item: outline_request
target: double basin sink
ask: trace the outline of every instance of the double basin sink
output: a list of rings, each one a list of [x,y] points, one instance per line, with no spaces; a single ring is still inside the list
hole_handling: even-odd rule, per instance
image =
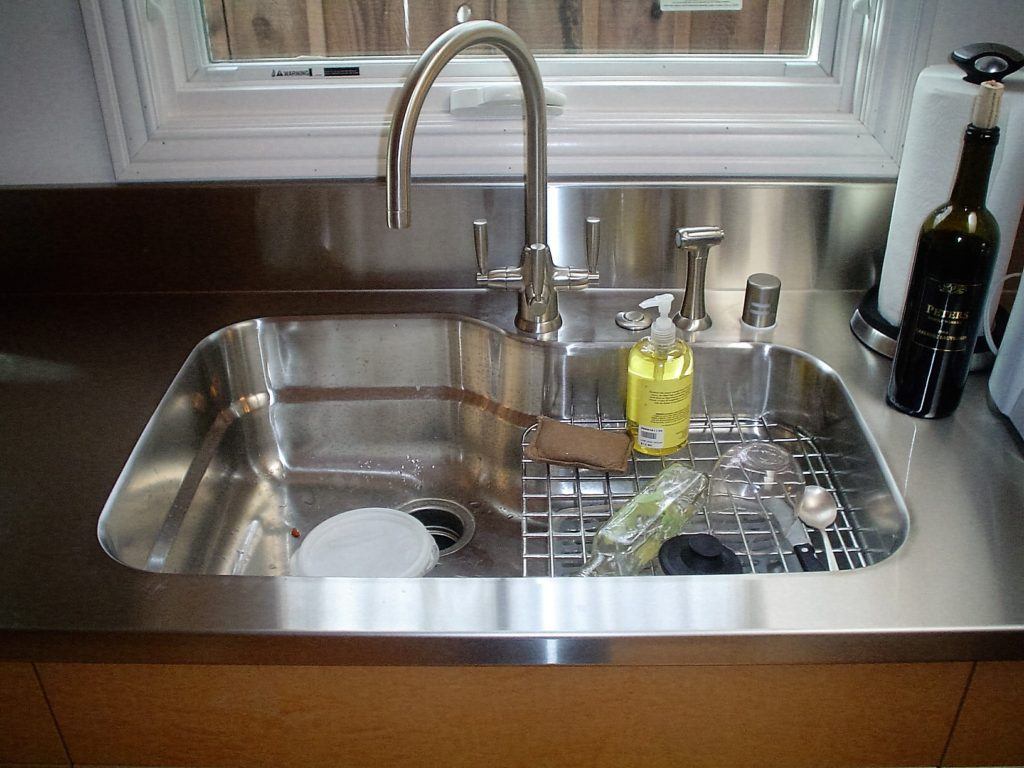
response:
[[[550,467],[523,460],[522,446],[539,414],[605,429],[622,427],[626,344],[542,342],[508,334],[474,318],[440,315],[347,315],[253,320],[226,327],[205,339],[191,353],[146,427],[101,514],[98,533],[106,553],[127,566],[155,572],[252,576],[288,576],[290,557],[310,529],[338,512],[365,506],[397,507],[421,519],[439,542],[443,557],[430,575],[498,577],[572,575],[585,558],[589,541],[601,520],[661,467],[638,456],[625,476]],[[695,343],[696,373],[690,446],[678,457],[707,472],[728,446],[754,438],[780,442],[796,456],[807,481],[828,488],[840,506],[839,520],[827,539],[811,533],[817,550],[831,545],[843,570],[867,567],[893,554],[907,536],[907,513],[841,380],[828,366],[800,351],[768,343]],[[713,529],[740,556],[747,572],[799,571],[767,518],[737,519]],[[711,530],[707,517],[693,521],[696,530]]]

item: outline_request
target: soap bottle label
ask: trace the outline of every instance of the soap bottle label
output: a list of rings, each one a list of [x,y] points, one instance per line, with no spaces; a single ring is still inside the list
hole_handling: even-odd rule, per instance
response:
[[[654,449],[670,448],[684,444],[688,437],[692,388],[692,378],[687,376],[682,379],[663,381],[638,379],[633,383],[637,387],[636,396],[632,398],[634,412],[626,417],[637,424],[637,443],[642,447]]]
[[[638,433],[637,440],[638,444],[644,447],[660,449],[664,447],[664,429],[645,426],[638,426]]]

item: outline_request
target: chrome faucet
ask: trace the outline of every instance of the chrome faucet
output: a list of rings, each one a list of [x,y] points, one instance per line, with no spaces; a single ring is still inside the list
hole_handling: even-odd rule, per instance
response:
[[[404,228],[410,225],[410,172],[413,137],[424,99],[439,73],[452,58],[468,47],[481,44],[491,45],[502,51],[513,64],[523,89],[526,125],[525,232],[526,239],[519,266],[487,270],[488,242],[486,220],[479,219],[473,222],[479,285],[520,291],[515,325],[521,332],[539,336],[553,332],[561,326],[557,295],[558,289],[583,288],[598,281],[599,219],[591,217],[586,222],[587,269],[555,266],[547,241],[547,163],[545,94],[541,76],[535,60],[521,37],[508,27],[492,21],[467,21],[450,28],[431,43],[414,66],[405,84],[392,119],[388,143],[387,166],[387,215],[389,228]]]

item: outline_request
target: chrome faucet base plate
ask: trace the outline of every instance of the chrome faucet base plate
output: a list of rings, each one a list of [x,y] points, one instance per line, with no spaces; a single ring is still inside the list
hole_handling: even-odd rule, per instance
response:
[[[516,328],[523,333],[538,337],[544,337],[555,333],[562,325],[562,319],[560,315],[556,315],[554,318],[546,320],[534,320],[517,315],[515,322]]]
[[[676,327],[682,331],[691,333],[705,330],[711,327],[712,323],[710,315],[705,315],[698,319],[684,317],[680,314],[676,314],[672,319]]]

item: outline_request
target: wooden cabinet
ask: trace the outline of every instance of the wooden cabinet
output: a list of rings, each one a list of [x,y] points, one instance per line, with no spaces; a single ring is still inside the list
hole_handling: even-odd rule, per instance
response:
[[[761,765],[783,766],[938,765],[973,665],[966,663],[696,667],[331,667],[39,664],[40,676],[74,762],[94,765],[457,766],[712,766]]]
[[[0,765],[178,765],[361,765],[530,766],[677,765],[870,766],[979,766],[1024,764],[1024,661],[918,664],[697,666],[675,667],[355,667],[51,664],[24,663],[0,663]]]
[[[974,671],[943,762],[943,766],[1011,766],[1024,765],[1024,662],[978,662]]]
[[[68,759],[32,665],[28,663],[6,663],[0,663],[0,764],[68,765]]]

